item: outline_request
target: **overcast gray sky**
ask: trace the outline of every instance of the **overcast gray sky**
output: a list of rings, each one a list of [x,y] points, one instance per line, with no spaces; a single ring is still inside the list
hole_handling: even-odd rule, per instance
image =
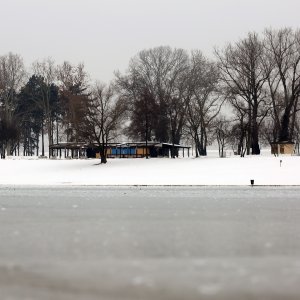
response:
[[[0,26],[1,30],[0,49],[0,56],[10,51],[22,55],[27,66],[37,59],[51,57],[58,63],[67,60],[73,63],[84,62],[87,70],[92,78],[106,82],[112,79],[114,70],[124,72],[131,57],[143,49],[163,45],[187,49],[200,49],[207,55],[211,55],[214,46],[223,47],[227,41],[236,41],[246,35],[248,31],[254,31],[261,32],[267,27],[279,28],[287,26],[298,28],[300,21],[300,0],[144,0],[0,0]]]

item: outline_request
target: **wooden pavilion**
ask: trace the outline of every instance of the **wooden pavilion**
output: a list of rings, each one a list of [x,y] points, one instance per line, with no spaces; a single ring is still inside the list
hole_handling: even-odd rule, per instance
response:
[[[188,158],[190,154],[190,146],[168,143],[162,143],[150,141],[148,142],[136,142],[114,143],[108,143],[106,148],[108,158],[140,158],[148,156],[151,157],[171,157],[172,153],[177,153],[181,151],[183,158],[186,154]],[[54,144],[49,147],[53,157],[62,158],[100,158],[99,147],[95,143],[73,142],[61,142],[63,143]]]
[[[295,151],[295,144],[296,143],[287,141],[285,142],[277,142],[271,143],[271,153],[275,155],[284,154],[293,154]]]

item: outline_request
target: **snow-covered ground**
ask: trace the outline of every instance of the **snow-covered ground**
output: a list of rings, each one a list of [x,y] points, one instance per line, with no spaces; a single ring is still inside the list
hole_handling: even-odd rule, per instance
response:
[[[243,158],[229,154],[226,158],[218,158],[216,153],[211,152],[208,157],[196,158],[160,159],[156,158],[146,159],[109,159],[107,165],[100,165],[98,159],[61,159],[47,159],[11,157],[5,160],[0,160],[0,184],[5,185],[250,185],[250,179],[254,180],[255,185],[300,185],[300,156],[283,156],[275,157],[267,153],[260,156],[250,156]]]

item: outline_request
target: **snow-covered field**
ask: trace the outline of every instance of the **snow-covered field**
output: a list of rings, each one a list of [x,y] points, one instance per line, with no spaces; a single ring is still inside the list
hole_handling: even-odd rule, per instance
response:
[[[255,185],[300,185],[300,156],[282,156],[276,157],[269,155],[241,157],[231,155],[225,158],[219,158],[213,155],[207,157],[197,158],[160,159],[154,158],[148,159],[110,159],[106,165],[100,165],[98,159],[85,159],[81,160],[75,159],[42,159],[34,158],[28,159],[15,157],[11,157],[5,160],[0,160],[0,185],[7,185],[250,185],[250,179],[254,180]]]

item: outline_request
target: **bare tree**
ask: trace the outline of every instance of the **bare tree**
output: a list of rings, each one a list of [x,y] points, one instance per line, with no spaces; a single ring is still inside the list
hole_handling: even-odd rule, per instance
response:
[[[265,30],[265,46],[268,56],[269,63],[273,68],[268,81],[268,84],[272,101],[274,126],[275,126],[277,134],[276,140],[280,142],[285,141],[292,141],[294,137],[294,133],[296,122],[296,115],[299,109],[298,105],[299,101],[300,87],[300,30],[294,31],[288,27],[280,30]]]
[[[148,98],[154,100],[155,106],[157,108],[149,119],[155,120],[151,126],[151,132],[148,136],[155,136],[155,139],[164,142],[170,141],[174,144],[179,144],[186,114],[187,102],[187,90],[188,56],[184,50],[178,49],[173,50],[169,47],[160,47],[142,51],[135,57],[130,62],[127,74],[123,76],[119,73],[116,74],[116,83],[120,92],[131,104],[131,108],[135,108],[134,102],[139,102],[145,93],[149,96]],[[141,128],[140,132],[145,131]]]
[[[230,125],[231,122],[228,120],[223,116],[219,116],[214,122],[214,133],[215,137],[217,140],[219,152],[219,157],[224,157],[226,156],[224,152],[225,148],[229,143],[230,139],[229,138],[231,134],[232,130],[231,126]]]
[[[12,154],[13,143],[16,137],[16,127],[17,121],[15,113],[15,109],[17,104],[17,93],[20,88],[22,84],[26,74],[23,61],[21,57],[16,54],[10,53],[0,57],[0,87],[1,117],[2,129],[6,128],[5,138],[2,142],[2,155],[4,158],[7,152],[8,155]],[[8,134],[9,132],[13,133],[10,138]]]
[[[249,120],[248,107],[246,102],[240,100],[242,99],[238,96],[231,95],[228,99],[233,109],[233,115],[231,133],[229,137],[230,142],[232,146],[234,152],[235,152],[243,158],[247,150],[249,150],[249,141],[248,143],[249,134],[247,134],[249,131]]]
[[[100,152],[101,163],[107,163],[107,144],[118,136],[118,129],[120,129],[125,116],[126,108],[122,99],[117,97],[111,85],[107,87],[103,84],[97,83],[92,89],[90,105],[89,106],[89,110],[85,120],[81,125],[80,134],[84,137],[97,144]]]
[[[56,69],[54,61],[49,58],[42,61],[38,61],[34,62],[32,66],[34,73],[40,81],[41,97],[38,99],[36,99],[37,105],[39,105],[43,112],[42,141],[42,156],[45,156],[44,136],[46,132],[48,135],[48,146],[50,147],[50,145],[53,144],[53,128],[54,124],[53,113],[57,106],[53,103],[54,97],[53,99],[54,84],[56,81]],[[50,148],[49,147],[49,158],[51,155]],[[57,96],[55,100],[57,102]]]
[[[224,101],[218,92],[219,74],[216,64],[206,59],[200,51],[194,51],[191,55],[189,78],[187,112],[187,125],[192,136],[196,147],[196,157],[206,155],[207,155],[208,131],[211,129],[213,120],[217,117]]]
[[[62,114],[62,124],[65,129],[65,132],[67,137],[67,141],[78,141],[79,135],[80,127],[88,112],[89,102],[89,77],[84,68],[84,66],[82,63],[77,65],[72,65],[68,62],[64,62],[63,64],[57,67],[57,77],[60,90],[60,98]]]
[[[252,154],[260,154],[259,137],[259,126],[267,114],[268,106],[265,87],[270,71],[266,68],[265,61],[265,49],[263,43],[258,37],[257,33],[249,33],[247,37],[234,45],[230,44],[222,51],[215,51],[218,58],[223,82],[229,94],[233,94],[235,98],[239,97],[240,101],[244,101],[247,104],[249,125],[248,128],[248,147],[247,152],[250,153],[250,147],[252,150]]]

